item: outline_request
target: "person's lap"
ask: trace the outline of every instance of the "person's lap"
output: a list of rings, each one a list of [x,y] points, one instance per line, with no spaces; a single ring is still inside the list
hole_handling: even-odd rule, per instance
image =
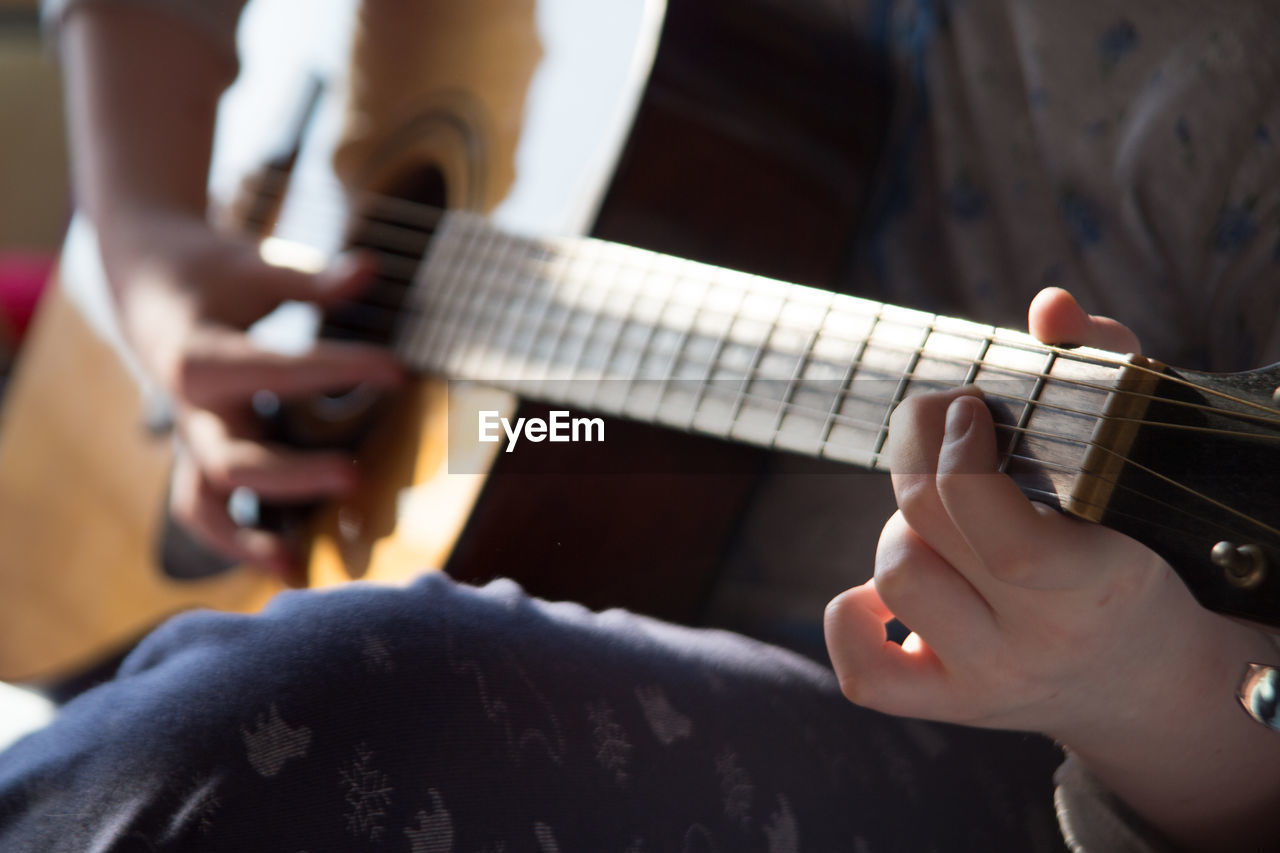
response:
[[[1056,750],[1040,739],[891,719],[849,705],[826,667],[734,634],[670,626],[620,611],[593,614],[575,605],[539,603],[506,581],[475,590],[433,573],[405,591],[354,585],[335,592],[288,594],[259,616],[196,613],[172,620],[144,641],[125,663],[117,679],[69,703],[55,723],[0,756],[0,848],[74,850],[226,849],[271,851],[379,849],[416,851],[529,850],[1060,850],[1049,791]]]

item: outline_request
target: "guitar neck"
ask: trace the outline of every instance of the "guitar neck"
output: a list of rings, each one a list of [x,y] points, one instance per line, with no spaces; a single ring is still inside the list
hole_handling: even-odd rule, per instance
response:
[[[910,394],[970,384],[982,387],[1002,429],[1002,468],[1026,481],[1029,490],[1055,494],[1081,471],[1090,440],[1123,365],[1112,353],[1046,347],[1024,334],[781,282],[592,239],[528,238],[499,232],[479,217],[455,213],[446,216],[418,273],[397,337],[396,350],[409,366],[425,372],[501,386],[528,398],[883,470],[889,415]]]

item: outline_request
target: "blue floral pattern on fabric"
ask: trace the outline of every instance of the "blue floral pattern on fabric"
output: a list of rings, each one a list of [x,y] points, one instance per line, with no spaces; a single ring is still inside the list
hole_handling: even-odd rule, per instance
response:
[[[1259,229],[1253,210],[1253,203],[1247,202],[1241,205],[1227,205],[1220,211],[1212,233],[1212,246],[1216,251],[1224,253],[1236,253],[1249,244],[1256,235]]]
[[[944,198],[947,206],[953,216],[960,221],[971,221],[979,219],[985,215],[989,202],[988,195],[978,187],[974,183],[967,173],[961,172],[945,191]]]
[[[1137,48],[1139,41],[1139,35],[1136,27],[1130,20],[1122,19],[1111,26],[1103,32],[1098,41],[1098,50],[1101,62],[1101,66],[1104,73],[1109,72]]]
[[[1059,194],[1059,209],[1073,240],[1078,246],[1087,248],[1099,244],[1103,238],[1102,214],[1097,204],[1074,188],[1063,188]]]

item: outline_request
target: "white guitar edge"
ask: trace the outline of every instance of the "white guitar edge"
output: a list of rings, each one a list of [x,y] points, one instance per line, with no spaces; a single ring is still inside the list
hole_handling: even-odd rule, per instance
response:
[[[490,216],[496,226],[516,233],[571,236],[587,234],[594,221],[629,136],[656,55],[666,10],[666,0],[633,0],[603,4],[595,0],[540,0],[537,10],[539,32],[546,54],[530,85],[522,134],[517,153],[517,178],[511,192]]]

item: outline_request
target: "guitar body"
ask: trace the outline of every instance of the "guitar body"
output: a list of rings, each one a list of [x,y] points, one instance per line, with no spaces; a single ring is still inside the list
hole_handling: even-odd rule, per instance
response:
[[[377,233],[332,214],[337,205],[368,222],[368,192],[482,211],[503,228],[518,232],[584,233],[795,281],[831,285],[844,266],[884,114],[868,59],[851,45],[852,29],[843,13],[797,12],[783,4],[636,0],[620,5],[577,0],[488,0],[472,3],[371,2],[358,12],[350,0],[330,0],[313,14],[328,34],[311,40],[289,37],[297,4],[259,0],[246,13],[242,78],[226,98],[213,175],[214,193],[224,199],[280,147],[279,128],[261,116],[290,114],[310,69],[330,81],[297,160],[293,184],[331,187],[323,204],[289,195],[275,217],[277,235],[301,234],[326,253],[350,244],[381,250]],[[427,379],[403,394],[366,440],[364,491],[318,517],[308,583],[319,586],[359,579],[399,582],[424,569],[444,566],[463,579],[513,575],[539,594],[630,607],[678,619],[693,618],[750,495],[761,452],[708,439],[625,425],[610,434],[604,457],[540,454],[519,468],[504,453],[487,479],[488,460],[470,460],[465,473],[451,473],[447,446],[448,394],[481,395],[487,406],[514,413],[514,397]],[[196,605],[248,611],[260,607],[281,585],[243,566],[198,579],[176,578],[159,557],[171,439],[146,430],[151,397],[115,341],[88,227],[79,223],[68,241],[58,287],[44,307],[8,398],[0,445],[0,539],[7,545],[0,584],[0,679],[19,681],[62,679],[123,648],[167,615]],[[635,457],[668,459],[661,471],[681,470],[681,458],[697,460],[699,475],[641,474],[624,461]],[[356,74],[348,81],[338,72],[352,31]]]

